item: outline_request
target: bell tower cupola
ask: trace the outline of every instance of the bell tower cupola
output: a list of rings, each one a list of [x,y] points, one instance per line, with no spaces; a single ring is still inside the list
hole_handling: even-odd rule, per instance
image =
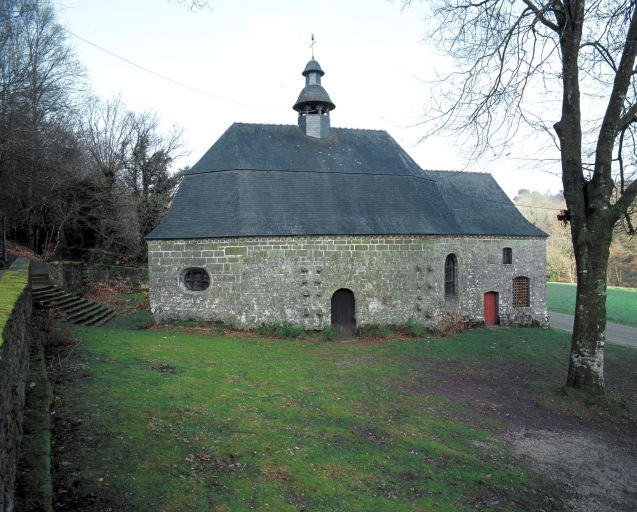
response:
[[[318,62],[312,58],[308,63],[302,73],[306,80],[306,84],[293,107],[299,113],[298,122],[299,126],[304,133],[308,136],[319,138],[328,138],[330,135],[330,118],[329,114],[335,107],[326,91],[321,84],[321,77],[325,74]]]

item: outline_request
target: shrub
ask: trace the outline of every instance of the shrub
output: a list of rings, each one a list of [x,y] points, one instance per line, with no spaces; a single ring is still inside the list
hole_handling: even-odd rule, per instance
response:
[[[34,326],[44,334],[44,344],[48,346],[64,346],[72,344],[73,340],[69,332],[59,324],[65,317],[64,313],[54,309],[38,310],[33,316]]]
[[[461,314],[454,311],[450,311],[438,322],[437,331],[439,336],[445,338],[450,337],[458,333],[468,330],[470,327],[470,322]]]
[[[357,335],[367,337],[374,337],[386,339],[390,337],[395,334],[395,327],[389,324],[365,324],[357,328]]]
[[[274,332],[276,327],[271,325],[260,325],[255,331],[257,335],[264,336],[274,336]]]
[[[321,335],[323,339],[324,340],[330,342],[336,342],[338,339],[338,333],[336,329],[331,325],[330,325],[322,331]]]
[[[379,324],[368,324],[361,326],[357,329],[357,333],[359,336],[380,338],[387,339],[399,334],[400,334],[412,337],[421,337],[426,335],[430,332],[429,329],[412,318],[409,318],[403,325]]]
[[[405,334],[415,337],[421,337],[426,335],[429,333],[429,329],[412,318],[409,318],[406,323],[399,327],[399,331]]]
[[[167,325],[174,327],[199,328],[203,327],[202,323],[196,320],[168,320]]]
[[[275,329],[274,333],[277,337],[288,339],[293,339],[304,338],[306,335],[304,327],[292,325],[288,322],[285,322]]]
[[[273,337],[277,337],[285,339],[297,339],[306,337],[306,333],[303,327],[294,325],[288,322],[284,322],[281,324],[263,324],[255,330],[256,334],[263,336]]]
[[[114,281],[110,280],[109,281],[88,283],[84,295],[85,297],[91,300],[98,301],[111,306],[122,306],[126,303],[122,296],[131,294],[131,290]]]

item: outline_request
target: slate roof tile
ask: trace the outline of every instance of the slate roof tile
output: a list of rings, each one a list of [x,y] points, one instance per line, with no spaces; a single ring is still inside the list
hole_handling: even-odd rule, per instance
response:
[[[227,130],[185,177],[166,217],[146,239],[163,239],[306,235],[386,235],[397,234],[548,236],[524,218],[489,174],[424,171],[385,131],[332,128],[330,139],[306,137],[296,125],[235,124]]]

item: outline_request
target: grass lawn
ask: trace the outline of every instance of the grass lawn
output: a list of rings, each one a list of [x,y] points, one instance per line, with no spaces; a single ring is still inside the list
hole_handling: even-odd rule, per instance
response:
[[[607,287],[607,321],[629,326],[637,327],[637,289]],[[564,283],[547,283],[547,305],[549,311],[566,314],[574,314],[575,309],[576,291],[576,285]]]
[[[475,412],[484,405],[459,401],[468,384],[478,388],[480,373],[492,370],[496,378],[506,378],[500,366],[512,369],[511,381],[522,366],[536,381],[533,392],[543,405],[532,409],[563,407],[555,390],[562,383],[546,381],[545,368],[565,376],[570,334],[559,331],[534,329],[473,330],[450,339],[433,338],[337,343],[303,340],[294,341],[222,335],[191,329],[139,330],[147,320],[142,312],[118,319],[107,328],[73,327],[76,346],[65,348],[55,359],[52,464],[58,510],[240,511],[244,510],[397,511],[463,510],[476,507],[504,510],[555,510],[564,488],[524,468],[505,452],[493,434],[507,428],[495,418]],[[637,351],[610,345],[607,349],[607,361],[619,360],[628,367],[637,365]]]

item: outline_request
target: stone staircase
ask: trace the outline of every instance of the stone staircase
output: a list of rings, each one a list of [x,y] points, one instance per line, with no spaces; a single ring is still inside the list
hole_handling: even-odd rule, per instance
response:
[[[116,316],[117,313],[111,308],[103,304],[83,298],[75,294],[66,292],[50,282],[48,273],[38,273],[32,272],[32,293],[33,303],[35,307],[43,309],[54,309],[63,313],[65,317],[65,321],[79,325],[92,326],[99,326],[104,324]]]

